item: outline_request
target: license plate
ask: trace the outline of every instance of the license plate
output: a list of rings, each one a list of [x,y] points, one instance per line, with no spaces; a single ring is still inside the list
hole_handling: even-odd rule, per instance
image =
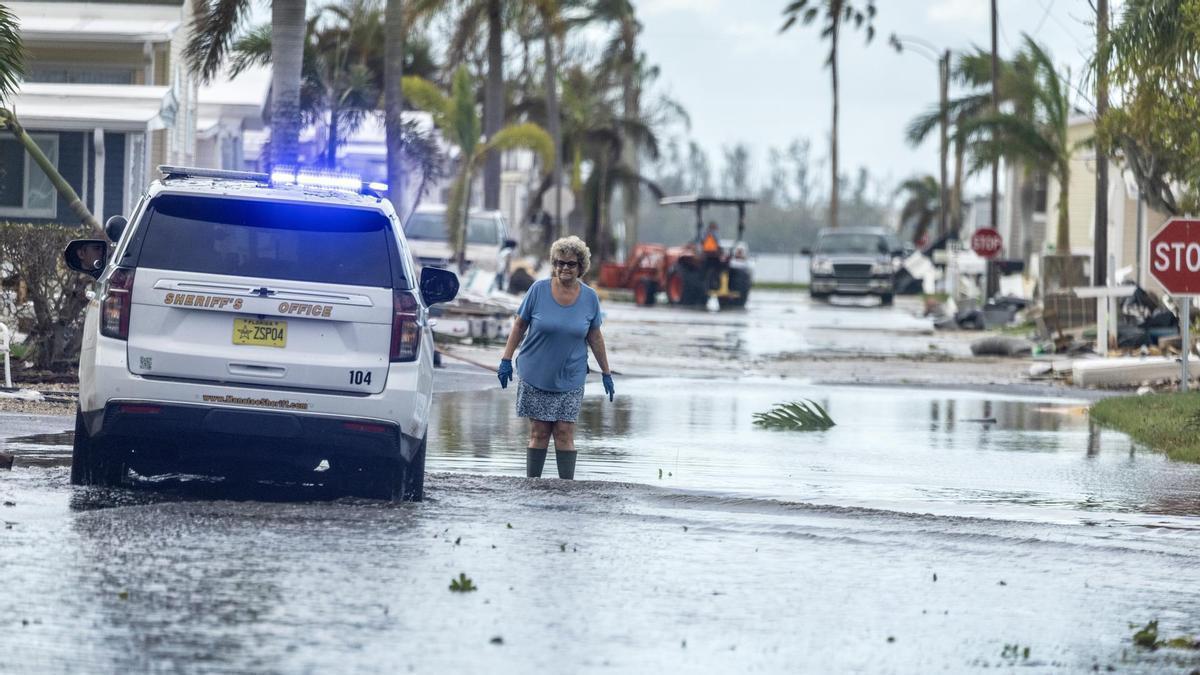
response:
[[[233,325],[233,332],[232,336],[233,344],[263,346],[281,348],[285,347],[286,341],[287,322],[280,320],[263,320],[235,318]]]

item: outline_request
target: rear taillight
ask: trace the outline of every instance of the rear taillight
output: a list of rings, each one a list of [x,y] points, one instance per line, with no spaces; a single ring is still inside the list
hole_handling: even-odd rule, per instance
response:
[[[420,308],[415,295],[410,292],[396,290],[393,297],[393,315],[390,354],[390,362],[402,362],[413,361],[417,358],[420,338],[420,331],[418,323]]]
[[[107,337],[126,340],[128,336],[130,313],[134,280],[134,270],[127,268],[115,268],[110,276],[101,306],[101,334]]]

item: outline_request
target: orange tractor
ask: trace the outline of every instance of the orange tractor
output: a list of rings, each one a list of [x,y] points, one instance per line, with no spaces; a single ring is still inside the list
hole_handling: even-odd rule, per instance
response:
[[[632,290],[637,305],[654,305],[659,291],[664,291],[669,303],[681,305],[704,305],[714,297],[721,307],[740,307],[746,304],[753,279],[752,265],[748,257],[748,250],[742,239],[745,227],[745,208],[756,200],[741,198],[721,198],[705,196],[680,196],[661,199],[660,204],[690,207],[695,209],[697,234],[694,240],[679,246],[645,243],[636,243],[625,263],[604,263],[599,270],[598,286],[607,288]],[[704,208],[713,205],[734,206],[737,210],[737,238],[733,240],[719,240],[714,230],[706,235],[704,225]]]

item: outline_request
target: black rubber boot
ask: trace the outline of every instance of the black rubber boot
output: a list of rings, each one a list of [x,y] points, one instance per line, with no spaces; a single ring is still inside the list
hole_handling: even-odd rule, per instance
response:
[[[577,451],[560,451],[556,450],[556,460],[559,478],[571,480],[574,476],[577,455]]]
[[[543,449],[527,448],[526,462],[527,468],[527,477],[540,477],[542,472],[547,453],[547,449]]]

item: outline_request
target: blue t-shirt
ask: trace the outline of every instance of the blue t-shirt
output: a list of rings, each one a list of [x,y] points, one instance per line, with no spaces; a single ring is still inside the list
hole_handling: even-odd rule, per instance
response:
[[[555,392],[572,391],[584,385],[587,372],[587,349],[586,336],[591,329],[600,327],[602,321],[598,296],[594,290],[580,281],[580,294],[571,306],[563,306],[553,297],[550,279],[543,279],[534,283],[527,292],[518,310],[519,317],[529,325],[521,345],[517,362],[517,372],[521,379],[539,389]]]

